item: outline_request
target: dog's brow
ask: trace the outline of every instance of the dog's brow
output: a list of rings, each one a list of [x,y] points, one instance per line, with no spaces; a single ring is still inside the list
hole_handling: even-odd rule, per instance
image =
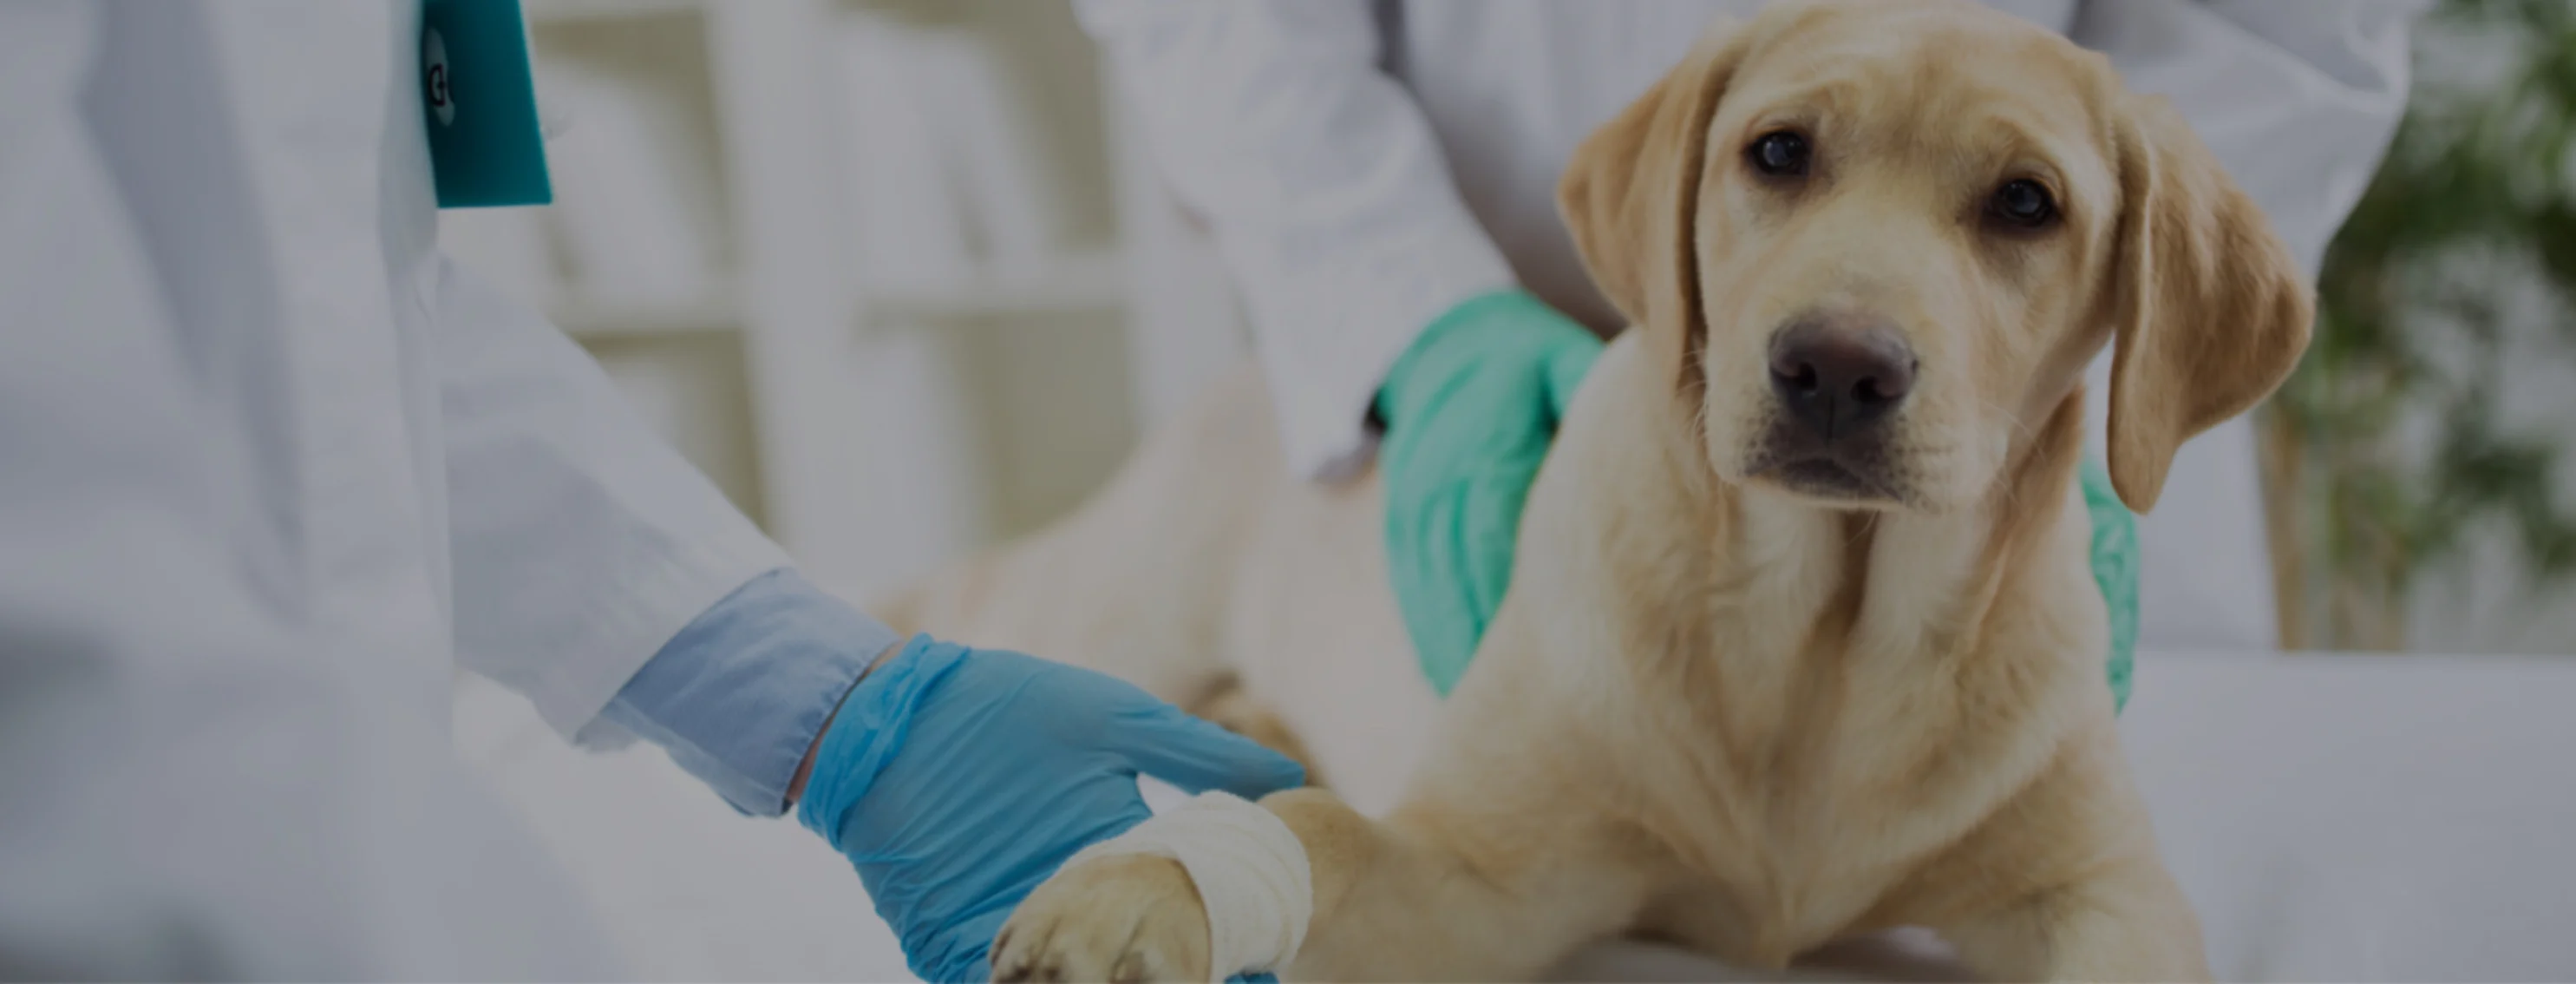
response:
[[[2063,191],[2069,178],[2067,162],[2075,160],[2078,146],[2068,138],[2068,127],[2033,116],[2020,106],[2008,106],[2010,99],[1995,99],[1994,104],[1955,124],[1955,132],[1967,137],[1963,145],[1975,149],[1975,156],[1987,169],[2014,171],[2016,176],[2037,178]]]

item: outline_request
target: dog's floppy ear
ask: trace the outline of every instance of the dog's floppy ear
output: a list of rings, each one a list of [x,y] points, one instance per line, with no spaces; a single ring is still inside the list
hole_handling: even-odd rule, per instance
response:
[[[1558,184],[1558,206],[1592,280],[1632,324],[1662,337],[1682,339],[1685,354],[1696,352],[1701,331],[1694,237],[1697,203],[1711,118],[1746,43],[1733,22],[1720,21],[1706,30],[1683,62],[1577,148]],[[1695,358],[1682,368],[1686,377],[1696,376]]]
[[[2159,499],[2172,459],[2183,442],[2260,402],[2291,372],[2308,342],[2314,302],[2310,286],[2260,210],[2229,178],[2210,152],[2161,98],[2131,97],[2117,133],[2122,210],[2117,226],[2109,299],[2115,346],[2108,424],[2108,465],[2117,494],[2133,510],[2146,513]]]

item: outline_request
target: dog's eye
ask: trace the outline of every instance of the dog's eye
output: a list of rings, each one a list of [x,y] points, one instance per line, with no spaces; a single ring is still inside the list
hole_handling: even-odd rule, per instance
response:
[[[1780,177],[1803,176],[1808,171],[1811,149],[1808,140],[1800,134],[1790,131],[1775,131],[1758,137],[1745,151],[1750,163],[1763,174]]]
[[[2033,180],[2017,179],[2006,183],[1995,192],[1989,204],[1989,213],[2008,224],[2028,228],[2045,226],[2057,216],[2057,206],[2046,187]]]

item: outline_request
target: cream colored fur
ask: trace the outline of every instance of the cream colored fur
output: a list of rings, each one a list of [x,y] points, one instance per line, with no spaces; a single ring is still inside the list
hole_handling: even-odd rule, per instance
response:
[[[1395,749],[1425,749],[1402,789],[1303,789],[1264,800],[1301,838],[1313,863],[1315,918],[1293,979],[1527,979],[1594,939],[1651,932],[1739,964],[1775,968],[1834,940],[1893,926],[1933,927],[1981,974],[2008,979],[2182,980],[2207,977],[2196,919],[2164,867],[2121,756],[2102,668],[2106,613],[2088,572],[2089,526],[2074,485],[2081,443],[2080,367],[2117,337],[2110,463],[2124,498],[2151,506],[2176,445],[2269,392],[2304,347],[2309,297],[2263,220],[2168,112],[2121,91],[2106,64],[2057,37],[1970,4],[1850,2],[1782,4],[1743,26],[1715,28],[1685,64],[1587,143],[1567,171],[1562,204],[1595,278],[1633,320],[1583,385],[1529,501],[1513,583],[1467,677],[1444,703],[1422,684],[1389,591],[1375,480],[1327,488],[1283,473],[1257,374],[1238,372],[1155,437],[1097,499],[1053,530],[933,580],[900,609],[917,628],[1110,670],[1302,757],[1325,783]],[[1890,497],[1846,502],[1789,492],[1764,477],[1750,455],[1770,417],[1761,350],[1782,320],[1818,308],[1868,310],[1903,327],[1923,366],[1891,446]],[[1206,980],[1205,923],[1186,875],[1168,859],[1123,856],[1069,867],[1028,898],[994,948],[1000,979]],[[2042,180],[2063,204],[2064,221],[2046,232],[1997,232],[1977,206],[2008,178]],[[1819,166],[1794,186],[1750,174],[1740,148],[1781,126],[1810,135]]]

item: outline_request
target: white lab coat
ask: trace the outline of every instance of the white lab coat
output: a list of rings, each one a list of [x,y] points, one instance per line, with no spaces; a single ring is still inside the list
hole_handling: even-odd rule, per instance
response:
[[[439,257],[419,90],[417,1],[37,0],[0,4],[0,977],[566,978],[614,975],[568,884],[495,799],[458,765],[448,731],[459,665],[523,691],[566,736],[615,743],[591,718],[686,621],[784,556],[622,407],[596,366],[546,322],[468,277]]]
[[[1620,319],[1589,283],[1553,207],[1553,184],[1576,144],[1659,78],[1718,16],[1752,14],[1759,0],[1238,0],[1226,3],[1079,0],[1083,24],[1101,43],[1170,186],[1211,230],[1243,296],[1277,403],[1291,464],[1305,474],[1331,475],[1370,450],[1363,414],[1385,372],[1422,326],[1462,299],[1517,283],[1596,329],[1618,328]],[[2268,214],[2312,276],[2329,238],[2365,188],[2405,103],[2408,26],[2420,0],[1995,0],[1993,4],[2106,52],[2134,89],[2167,95]],[[2187,446],[2156,512],[2143,520],[2142,643],[2156,648],[2271,649],[2276,631],[2251,426],[2239,419]],[[2099,428],[2107,359],[2096,366],[2094,421]]]

